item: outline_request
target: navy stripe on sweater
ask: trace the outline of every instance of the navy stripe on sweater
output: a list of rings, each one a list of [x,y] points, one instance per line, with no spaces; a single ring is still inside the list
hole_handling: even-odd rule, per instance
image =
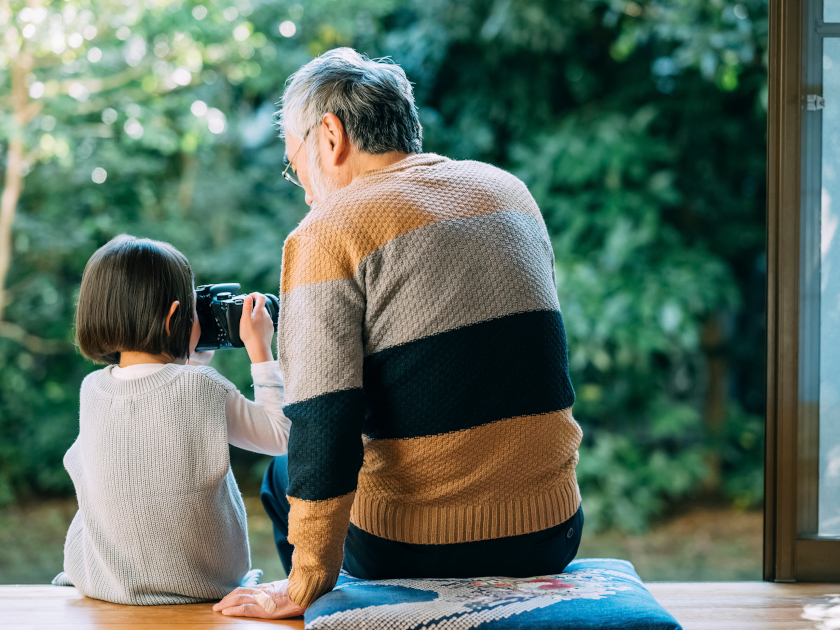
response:
[[[302,500],[317,501],[343,496],[356,489],[358,475],[363,459],[362,427],[345,421],[349,418],[362,418],[364,399],[363,389],[357,388],[324,394],[310,399],[284,406],[284,413],[292,422],[289,439],[289,456],[288,463],[290,484],[288,490],[289,495]]]
[[[365,358],[364,367],[365,416],[364,433],[372,438],[384,439],[421,437],[463,430],[507,418],[551,412],[571,407],[575,395],[569,378],[566,339],[560,311],[535,311],[519,313],[467,326],[386,349]]]

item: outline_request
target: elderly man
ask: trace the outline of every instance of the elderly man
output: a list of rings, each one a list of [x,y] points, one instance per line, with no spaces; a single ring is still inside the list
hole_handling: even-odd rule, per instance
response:
[[[302,67],[289,81],[281,104],[288,163],[284,176],[305,190],[310,212],[284,243],[278,353],[286,387],[285,413],[292,422],[288,458],[276,458],[267,470],[261,494],[289,580],[234,591],[213,608],[226,614],[272,618],[295,617],[334,586],[342,567],[352,575],[370,579],[405,577],[525,576],[561,572],[577,553],[583,522],[575,470],[582,431],[571,415],[574,394],[568,373],[566,340],[555,287],[553,250],[539,209],[523,182],[494,166],[421,153],[421,130],[409,82],[400,66],[370,60],[347,48],[332,50]]]

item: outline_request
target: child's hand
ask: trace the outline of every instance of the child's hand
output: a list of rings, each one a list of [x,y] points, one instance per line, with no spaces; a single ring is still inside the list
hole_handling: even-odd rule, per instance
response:
[[[266,296],[260,293],[252,293],[244,298],[244,302],[240,324],[240,336],[246,348],[252,363],[260,363],[274,360],[270,346],[274,331],[273,322],[265,306],[266,302]]]
[[[210,350],[208,351],[193,351],[189,358],[188,364],[190,365],[209,366],[210,362],[214,355],[215,351]]]

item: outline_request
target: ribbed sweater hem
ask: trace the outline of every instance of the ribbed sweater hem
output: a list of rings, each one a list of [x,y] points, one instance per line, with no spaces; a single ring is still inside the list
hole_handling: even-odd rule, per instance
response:
[[[571,518],[579,508],[581,499],[575,475],[542,494],[534,494],[499,503],[461,506],[416,506],[396,504],[379,500],[373,497],[357,494],[351,513],[351,522],[362,530],[379,537],[395,541],[414,544],[449,544],[492,539],[527,534],[555,526]]]

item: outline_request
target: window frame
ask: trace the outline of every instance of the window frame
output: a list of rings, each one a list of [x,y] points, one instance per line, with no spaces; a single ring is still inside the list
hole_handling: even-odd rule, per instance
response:
[[[801,399],[800,382],[805,370],[813,370],[812,335],[803,341],[801,316],[812,317],[802,295],[808,279],[801,258],[802,245],[815,237],[803,214],[815,191],[819,192],[819,168],[821,132],[821,116],[807,110],[807,94],[822,94],[822,36],[840,36],[840,25],[822,23],[822,0],[776,0],[769,2],[767,217],[767,414],[766,423],[764,580],[780,582],[840,581],[840,538],[818,537],[809,533],[818,489],[813,446],[819,443],[813,403]]]

